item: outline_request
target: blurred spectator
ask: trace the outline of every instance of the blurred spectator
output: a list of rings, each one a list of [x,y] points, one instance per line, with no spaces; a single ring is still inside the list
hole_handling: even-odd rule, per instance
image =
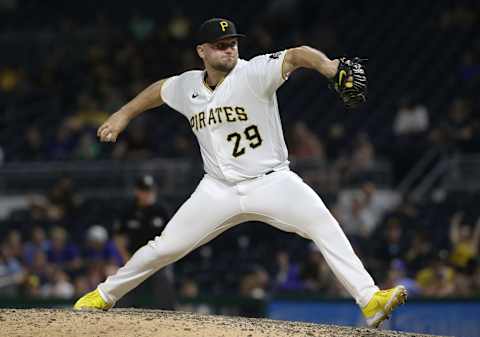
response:
[[[387,279],[382,285],[382,289],[392,288],[399,284],[401,284],[405,286],[408,292],[408,295],[415,297],[421,295],[421,290],[415,280],[407,276],[407,272],[405,263],[399,259],[394,259],[391,263],[387,275]]]
[[[49,263],[48,264],[47,255],[41,251],[37,251],[33,257],[33,261],[31,265],[28,269],[28,274],[26,275],[25,290],[26,295],[30,297],[42,297],[44,293],[43,289],[48,286],[48,281],[54,267]]]
[[[414,235],[413,239],[408,249],[405,254],[405,260],[408,266],[412,270],[419,270],[425,267],[432,253],[432,241],[430,240],[425,232],[421,230],[417,230]]]
[[[212,308],[206,304],[202,303],[198,301],[199,291],[198,284],[193,280],[189,278],[185,278],[181,283],[179,291],[179,295],[182,300],[182,302],[176,305],[175,310],[185,311],[192,312],[196,312],[204,314],[212,314]]]
[[[123,266],[126,262],[113,241],[109,239],[107,230],[103,227],[99,225],[94,225],[87,230],[86,237],[86,243],[83,257],[85,262],[90,264],[97,263],[105,265],[110,263],[119,266]]]
[[[424,268],[419,271],[416,276],[416,280],[422,290],[422,295],[429,297],[447,297],[455,295],[455,270],[447,264],[447,252],[441,250],[438,255],[439,256],[434,257],[427,267]]]
[[[462,270],[465,270],[474,261],[472,260],[478,256],[478,252],[480,240],[480,218],[478,218],[474,229],[469,225],[464,223],[464,213],[458,212],[452,216],[450,223],[450,240],[452,248],[450,258],[451,263],[456,267]]]
[[[25,273],[20,261],[15,256],[11,248],[8,243],[0,243],[0,296],[14,297],[19,295],[20,286],[24,279]]]
[[[82,160],[94,160],[99,158],[101,154],[100,151],[100,145],[96,139],[95,135],[91,133],[85,132],[79,137],[78,143],[76,147],[73,151],[73,159]]]
[[[343,288],[338,286],[337,281],[333,275],[321,253],[317,246],[313,243],[310,242],[308,255],[306,259],[302,264],[300,270],[300,275],[303,282],[303,288],[307,291],[323,295],[324,296],[343,296],[347,293]]]
[[[375,159],[375,151],[374,147],[369,138],[367,134],[363,133],[357,135],[354,146],[352,156],[352,171],[366,171],[373,166]]]
[[[23,256],[23,244],[21,235],[20,231],[19,231],[15,229],[11,229],[7,234],[4,242],[8,248],[9,256],[10,256],[16,259],[21,260]]]
[[[471,104],[469,100],[462,98],[456,98],[450,105],[448,111],[447,118],[441,122],[439,126],[433,130],[430,135],[430,139],[436,144],[447,145],[454,146],[458,151],[463,150],[469,150],[471,141],[474,136],[474,125],[472,125],[470,117],[471,108]]]
[[[355,237],[362,238],[366,238],[370,232],[373,228],[372,223],[372,219],[368,211],[365,211],[363,202],[361,200],[360,196],[352,196],[349,205],[344,206],[345,208],[338,212],[339,216],[340,216],[339,221],[343,230],[348,234],[352,236],[355,242]]]
[[[43,288],[43,297],[49,297],[65,299],[71,299],[75,293],[75,289],[73,285],[69,280],[69,276],[65,272],[58,268],[54,268],[52,271],[51,279],[49,283]]]
[[[387,222],[385,227],[382,228],[382,237],[379,242],[376,250],[375,257],[383,264],[383,268],[387,268],[391,261],[398,258],[402,258],[403,254],[407,251],[408,244],[404,230],[399,218],[395,217],[390,217]]]
[[[327,277],[328,268],[319,249],[313,244],[309,244],[309,251],[306,260],[302,262],[300,273],[301,278],[303,283],[304,289],[308,291],[317,292],[324,291],[327,286],[328,282]]]
[[[10,93],[16,90],[20,84],[23,76],[21,70],[16,67],[8,67],[0,68],[0,92],[2,91],[8,93]]]
[[[183,280],[182,284],[181,284],[179,293],[182,298],[189,299],[193,299],[197,297],[198,297],[199,293],[198,285],[197,284],[194,280],[188,278]]]
[[[48,248],[47,253],[48,261],[59,266],[65,270],[71,272],[78,271],[82,264],[79,250],[77,246],[73,243],[68,241],[68,234],[64,228],[56,226],[52,228],[50,234],[50,240],[51,244]]]
[[[341,158],[337,161],[337,165],[343,172],[345,178],[348,183],[354,184],[362,182],[366,180],[370,180],[370,173],[375,166],[376,156],[375,148],[366,133],[359,133],[356,137],[353,146],[351,158],[346,160]]]
[[[303,289],[302,283],[300,277],[300,269],[299,265],[291,261],[290,256],[288,252],[284,250],[281,250],[276,253],[276,263],[275,268],[273,274],[273,290],[278,292],[287,291],[298,291]]]
[[[87,130],[89,129],[94,131],[108,118],[109,114],[98,107],[98,102],[89,95],[85,93],[79,94],[77,105],[77,111],[71,116],[66,118],[64,126],[74,132],[82,130]]]
[[[349,296],[346,290],[335,277],[317,246],[314,242],[308,244],[308,255],[306,259],[302,264],[300,268],[300,276],[303,282],[303,289],[307,291],[329,297],[345,297]]]
[[[259,300],[265,300],[267,296],[267,293],[270,279],[268,274],[263,267],[256,266],[254,270],[241,278],[240,283],[239,289],[240,295],[248,299]],[[262,317],[263,314],[259,307],[256,303],[249,301],[244,301],[240,306],[239,311],[239,315],[247,317]]]
[[[31,233],[31,240],[25,243],[23,249],[23,260],[27,266],[31,266],[34,260],[34,256],[39,252],[46,254],[48,250],[50,244],[46,237],[45,231],[42,227],[37,225],[38,226],[33,226]]]
[[[264,268],[257,266],[254,271],[249,273],[243,277],[240,283],[240,294],[248,298],[259,299],[265,299],[266,297],[270,279],[268,274]]]
[[[392,202],[387,198],[379,193],[375,184],[371,182],[364,182],[358,191],[352,191],[349,193],[342,193],[338,201],[337,208],[340,223],[345,232],[360,239],[367,239],[377,226],[381,218],[388,209],[392,208]]]
[[[325,154],[324,147],[322,143],[315,133],[310,130],[305,123],[301,122],[296,122],[293,128],[291,137],[290,154],[294,157],[298,159],[309,158],[313,158],[321,160],[325,160]]]
[[[68,220],[70,216],[74,214],[78,206],[79,202],[79,198],[75,191],[74,186],[72,179],[67,177],[63,177],[57,181],[48,193],[48,198],[49,204],[45,207],[47,207],[47,215],[49,219],[58,222],[62,220]]]
[[[341,156],[345,153],[349,139],[347,138],[345,126],[340,118],[337,120],[333,121],[329,126],[327,138],[328,157],[334,160],[338,159]]]
[[[48,202],[46,197],[42,195],[27,195],[28,211],[28,217],[32,223],[44,223],[47,219],[47,212]]]
[[[466,272],[457,271],[455,276],[454,285],[454,291],[453,296],[458,297],[470,297],[474,296],[474,278],[472,278],[470,274],[464,273]]]
[[[470,117],[471,105],[469,101],[464,99],[456,99],[452,104],[449,110],[448,115],[448,119],[445,124],[447,132],[449,138],[455,145],[468,147],[469,143],[473,137],[473,126],[470,121]]]
[[[429,118],[428,111],[425,106],[418,104],[414,104],[411,99],[405,97],[401,102],[394,123],[394,131],[397,136],[410,136],[426,132],[429,127]]]

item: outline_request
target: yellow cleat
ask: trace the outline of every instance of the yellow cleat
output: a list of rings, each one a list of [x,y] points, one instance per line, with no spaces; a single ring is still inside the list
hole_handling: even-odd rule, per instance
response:
[[[368,326],[376,328],[380,326],[380,325],[384,320],[388,319],[393,310],[398,306],[405,303],[407,298],[407,291],[404,286],[400,285],[391,289],[379,291],[377,291],[369,302],[362,310],[364,316],[365,316]]]
[[[74,310],[102,310],[106,311],[112,307],[112,305],[106,302],[101,296],[97,288],[96,290],[93,291],[86,294],[77,301],[74,306]]]

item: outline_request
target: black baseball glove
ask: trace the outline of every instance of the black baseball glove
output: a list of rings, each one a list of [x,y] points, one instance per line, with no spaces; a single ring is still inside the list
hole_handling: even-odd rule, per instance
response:
[[[335,76],[330,81],[330,86],[339,96],[348,109],[353,109],[366,102],[367,92],[367,79],[364,66],[363,67],[362,62],[367,61],[357,57],[350,59],[343,57],[339,59],[340,62]]]

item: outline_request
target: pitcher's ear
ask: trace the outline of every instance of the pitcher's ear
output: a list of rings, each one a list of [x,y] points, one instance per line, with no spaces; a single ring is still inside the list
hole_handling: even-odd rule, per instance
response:
[[[199,57],[203,59],[205,53],[204,46],[202,45],[197,45],[196,48],[197,53],[199,56]]]

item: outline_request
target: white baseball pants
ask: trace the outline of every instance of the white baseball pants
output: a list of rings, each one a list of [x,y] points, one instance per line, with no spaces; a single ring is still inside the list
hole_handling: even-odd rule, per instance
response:
[[[378,288],[356,255],[338,223],[330,213],[320,198],[299,176],[287,169],[235,184],[230,184],[205,175],[195,191],[171,219],[161,234],[138,250],[124,266],[98,286],[101,295],[108,303],[114,303],[159,269],[180,259],[196,248],[208,242],[229,228],[246,221],[262,221],[284,231],[296,233],[315,242],[338,279],[361,307],[366,305]]]

